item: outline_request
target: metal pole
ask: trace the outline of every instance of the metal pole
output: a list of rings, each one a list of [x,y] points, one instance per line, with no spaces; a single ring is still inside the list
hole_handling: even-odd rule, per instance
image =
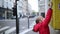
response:
[[[17,13],[17,0],[15,0],[16,8],[16,34],[19,34],[19,21]]]
[[[28,30],[29,28],[29,15],[28,17]]]
[[[28,19],[28,30],[29,28],[29,15],[27,17]],[[27,1],[27,6],[28,14],[29,14],[28,5],[28,0]]]
[[[5,32],[2,33],[5,34]]]
[[[8,18],[8,5],[7,7],[7,20]]]
[[[6,17],[8,20],[8,1],[7,4],[7,9],[6,13],[7,17]]]

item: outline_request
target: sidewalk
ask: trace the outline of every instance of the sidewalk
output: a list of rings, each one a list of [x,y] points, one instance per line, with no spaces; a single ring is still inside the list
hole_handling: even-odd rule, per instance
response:
[[[40,34],[37,32],[30,31],[26,33],[24,34]]]
[[[49,25],[50,29],[50,34],[60,34],[60,31],[59,30],[55,30],[50,26]],[[24,34],[39,34],[37,31],[37,33],[32,31],[32,30],[29,31]]]
[[[30,28],[25,30],[22,32],[20,32],[20,34],[24,34],[30,31],[32,31],[34,24],[35,24],[35,20],[30,26]],[[34,32],[32,32],[32,33],[33,33]]]
[[[25,30],[19,34],[40,34],[37,32],[33,32],[32,29],[35,23],[35,22],[32,24],[31,24],[30,28],[26,30]],[[55,30],[49,25],[50,30],[50,34],[60,34],[60,31],[59,30]]]

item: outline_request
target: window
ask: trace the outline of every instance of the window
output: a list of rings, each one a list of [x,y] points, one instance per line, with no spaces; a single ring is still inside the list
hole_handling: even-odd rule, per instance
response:
[[[20,7],[21,6],[24,4],[20,3]]]
[[[42,15],[45,19],[45,12],[41,13],[41,17]]]
[[[26,1],[28,0],[24,0]]]
[[[20,6],[17,7],[19,8],[17,9],[22,10],[22,7]]]

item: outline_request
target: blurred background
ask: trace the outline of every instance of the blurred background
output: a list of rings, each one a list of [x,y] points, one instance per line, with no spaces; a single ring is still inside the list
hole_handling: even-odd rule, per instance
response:
[[[60,24],[60,21],[59,21],[60,19],[59,17],[60,17],[59,13],[60,14],[59,10],[60,11],[60,0],[56,0],[56,1],[55,0],[0,0],[0,34],[16,34],[17,31],[18,30],[18,34],[39,34],[32,31],[32,29],[35,23],[35,21],[37,17],[42,16],[45,17],[45,16],[49,7],[48,7],[49,2],[52,1],[53,5],[52,9],[53,9],[53,15],[51,20],[51,22],[49,26],[50,27],[50,32],[51,32],[51,34],[60,34],[59,32],[60,32],[60,25],[59,24]],[[18,22],[16,22],[17,20]],[[16,8],[15,5],[16,5]],[[16,14],[16,13],[18,13]],[[18,29],[16,30],[16,29]],[[16,3],[17,2],[17,3]],[[17,9],[17,10],[16,10]],[[17,15],[17,16],[16,16]],[[17,17],[17,18],[16,17]]]

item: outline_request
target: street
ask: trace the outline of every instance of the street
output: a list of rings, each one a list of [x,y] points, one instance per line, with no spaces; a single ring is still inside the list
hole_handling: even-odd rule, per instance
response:
[[[20,31],[19,30],[20,33],[27,29],[28,29],[28,18],[20,18],[19,21],[19,29]],[[3,26],[10,26],[11,28],[16,27],[16,23],[14,18],[13,20],[0,20],[0,25]],[[32,18],[29,18],[29,27],[32,27],[33,24],[36,18],[36,17]],[[16,29],[14,32],[15,34]]]
[[[20,18],[19,24],[20,32],[22,32],[24,30],[28,29],[28,18],[22,18],[21,20]],[[34,22],[36,18],[29,18],[29,27],[31,27],[31,26]]]
[[[34,32],[32,31],[32,28],[35,23],[35,22],[34,22],[36,18],[36,17],[33,18],[29,18],[29,29],[28,29],[28,18],[21,18],[19,19],[19,34],[38,34],[38,32]],[[15,22],[15,19],[12,20],[0,20],[0,26],[10,26],[10,28],[12,28],[12,30],[14,30],[14,31],[11,32],[10,34],[16,34],[16,28],[13,28],[13,27],[16,27],[16,22]],[[49,26],[50,27],[50,32],[51,34],[57,34],[57,33],[60,34],[60,31],[59,30],[55,30],[51,26]],[[15,29],[15,30],[14,29]],[[9,32],[9,31],[8,32]]]
[[[36,17],[35,18],[29,18],[29,26],[30,28],[28,29],[28,18],[21,18],[19,19],[19,34],[38,34],[38,32],[34,32],[32,30],[33,25],[36,23],[34,21],[35,21]],[[14,30],[14,31],[11,32],[10,34],[16,34],[16,29],[12,27],[15,27],[16,25],[15,19],[12,20],[0,20],[0,26],[10,26],[10,28],[13,28],[12,30]],[[50,27],[50,32],[51,34],[57,34],[57,33],[60,34],[60,31],[59,30],[55,30],[51,26],[49,26]],[[8,31],[8,32],[10,32]],[[15,29],[15,30],[14,29]]]

